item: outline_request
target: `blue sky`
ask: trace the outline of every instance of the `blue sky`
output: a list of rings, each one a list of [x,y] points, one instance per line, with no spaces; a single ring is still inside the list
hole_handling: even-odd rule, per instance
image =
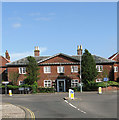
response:
[[[46,2],[47,3],[40,2],[36,3],[36,2],[26,2],[21,3],[19,2],[15,3],[11,2],[12,3],[2,3],[2,56],[7,49],[11,57],[11,61],[18,60],[16,59],[22,58],[29,55],[33,55],[33,51],[35,46],[39,46],[41,51],[41,56],[48,55],[53,55],[61,52],[70,55],[76,55],[77,51],[77,45],[82,45],[83,49],[87,49],[93,54],[107,58],[113,54],[117,51],[117,3],[109,2],[95,2],[97,3],[89,2],[80,2],[76,3],[70,2],[71,3],[65,2],[60,3]]]

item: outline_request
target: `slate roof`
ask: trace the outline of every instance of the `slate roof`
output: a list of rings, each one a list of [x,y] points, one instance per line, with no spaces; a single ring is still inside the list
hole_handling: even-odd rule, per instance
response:
[[[70,56],[62,53],[58,53],[58,54],[51,56],[40,56],[34,57],[36,60],[38,64],[39,62],[39,64],[44,61],[52,58],[59,55],[63,55],[64,56],[72,59],[77,61],[78,64],[80,61],[80,56],[76,55],[74,56]],[[94,61],[95,59],[96,64],[109,63],[114,63],[115,61],[101,57],[94,55],[93,54]],[[14,61],[10,63],[5,64],[8,66],[16,66],[23,65],[27,65],[28,61],[27,62],[27,57],[21,59],[20,60]],[[52,63],[46,63],[49,64],[54,64]]]
[[[25,58],[20,59],[12,62],[10,63],[5,64],[8,66],[12,66],[12,65],[16,66],[21,65],[27,65],[28,61],[26,56]],[[34,57],[37,62],[41,61],[40,60],[48,58],[50,56],[36,56]]]

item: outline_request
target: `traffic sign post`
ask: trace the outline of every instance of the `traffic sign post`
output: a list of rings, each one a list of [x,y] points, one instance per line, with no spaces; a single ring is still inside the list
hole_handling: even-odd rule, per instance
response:
[[[105,79],[104,77],[104,82],[106,82],[106,92],[107,90],[107,81],[110,80],[106,77]]]

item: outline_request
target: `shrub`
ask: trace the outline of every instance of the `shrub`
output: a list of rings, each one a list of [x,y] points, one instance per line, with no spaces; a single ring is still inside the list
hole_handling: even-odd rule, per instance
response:
[[[22,87],[31,87],[31,85],[25,84],[21,85],[20,84],[19,88]]]
[[[7,85],[7,88],[11,89],[15,89],[19,88],[19,86]]]
[[[47,88],[39,87],[38,90],[39,93],[54,93],[55,91],[55,89],[53,88]]]
[[[31,85],[32,91],[32,93],[37,93],[37,89],[35,85]]]
[[[108,83],[107,81],[108,85],[113,86],[119,86],[119,83],[114,81],[108,81]]]

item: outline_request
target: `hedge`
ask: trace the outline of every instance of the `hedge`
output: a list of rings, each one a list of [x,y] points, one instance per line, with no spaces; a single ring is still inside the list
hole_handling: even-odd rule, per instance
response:
[[[49,88],[39,87],[38,90],[39,93],[54,93],[55,91],[55,89],[53,88]]]

